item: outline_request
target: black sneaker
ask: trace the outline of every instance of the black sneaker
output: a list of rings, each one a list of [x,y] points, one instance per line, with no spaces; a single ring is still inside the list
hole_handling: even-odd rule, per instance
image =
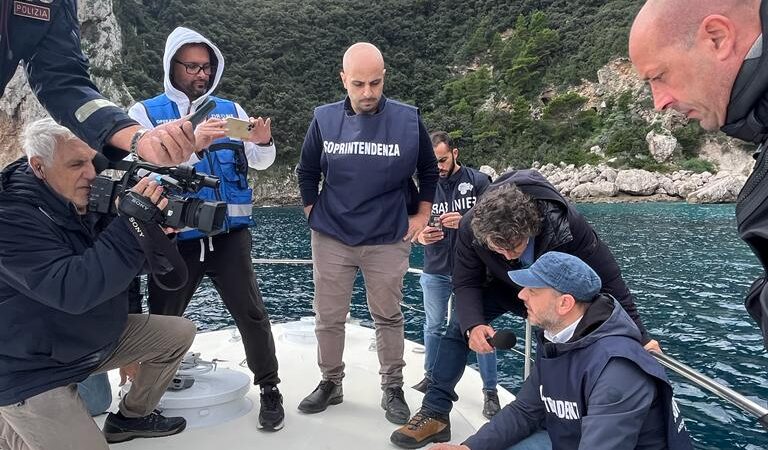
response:
[[[322,412],[330,405],[334,405],[342,403],[343,399],[343,392],[341,383],[337,384],[330,380],[322,380],[315,390],[301,401],[298,408],[301,411],[309,414]]]
[[[383,393],[381,403],[382,408],[386,411],[385,416],[387,420],[395,424],[402,425],[406,424],[410,416],[410,411],[404,397],[404,393],[401,387],[385,387]]]
[[[427,391],[431,383],[431,381],[426,375],[420,382],[413,386],[411,387],[414,389],[424,394],[426,394]]]
[[[160,414],[160,410],[156,410],[146,416],[135,418],[126,418],[122,414],[109,413],[104,423],[103,432],[107,442],[111,444],[127,441],[136,438],[148,438],[174,435],[184,430],[186,426],[186,420],[182,417],[166,417]]]
[[[261,387],[259,420],[260,428],[266,431],[275,431],[279,430],[283,427],[284,417],[284,409],[282,404],[283,398],[277,386],[271,385],[266,385]]]
[[[485,418],[490,419],[497,414],[500,410],[500,403],[497,392],[496,390],[483,390],[484,396],[484,401],[482,413]]]

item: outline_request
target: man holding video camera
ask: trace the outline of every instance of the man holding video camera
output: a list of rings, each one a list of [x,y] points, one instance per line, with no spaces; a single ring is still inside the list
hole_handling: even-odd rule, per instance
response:
[[[224,67],[224,58],[218,48],[201,34],[181,26],[172,31],[166,41],[164,57],[164,93],[130,107],[129,115],[146,127],[154,127],[193,112],[212,99],[217,103],[207,120],[194,129],[198,151],[189,161],[198,172],[219,177],[221,183],[218,189],[204,188],[196,195],[202,199],[226,201],[228,212],[224,232],[209,236],[197,229],[184,229],[178,235],[178,248],[188,267],[189,283],[178,291],[168,291],[150,280],[148,302],[150,313],[181,316],[205,275],[210,278],[242,334],[248,365],[254,376],[254,384],[261,385],[261,407],[259,422],[262,429],[272,431],[282,429],[284,414],[281,395],[277,387],[280,382],[274,342],[268,315],[259,290],[251,260],[252,237],[248,228],[252,223],[252,191],[248,183],[248,167],[261,170],[268,168],[274,161],[276,151],[272,141],[270,119],[250,118],[237,103],[210,95],[220,82]]]
[[[97,153],[67,129],[49,118],[30,123],[21,135],[25,157],[7,166],[0,174],[0,448],[45,450],[58,449],[107,450],[107,442],[119,442],[139,437],[161,437],[181,432],[187,423],[181,417],[163,417],[155,408],[194,338],[195,324],[183,318],[128,313],[128,287],[148,261],[139,242],[151,234],[165,238],[155,224],[140,222],[126,213],[113,218],[87,211],[91,183],[97,175],[92,161]],[[121,400],[118,412],[107,415],[103,435],[89,415],[74,386],[92,374],[128,366],[140,362],[129,392]],[[121,202],[140,201],[149,210],[165,207],[162,187],[144,177]]]

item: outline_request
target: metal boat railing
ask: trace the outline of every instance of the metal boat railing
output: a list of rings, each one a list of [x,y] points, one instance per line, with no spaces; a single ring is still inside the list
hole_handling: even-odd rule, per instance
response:
[[[668,355],[652,351],[651,353],[662,365],[678,374],[697,386],[713,394],[745,412],[755,417],[764,428],[768,429],[768,409],[734,390],[719,383],[698,371]],[[524,352],[514,349],[512,351],[524,357],[524,378],[529,377],[532,360],[532,329],[529,322],[525,319],[525,341]],[[308,259],[253,259],[253,264],[279,264],[312,265],[312,260]],[[420,275],[424,271],[414,268],[408,268],[408,273]],[[403,307],[423,313],[423,310],[401,303]],[[449,314],[448,321],[450,320],[451,303],[448,307]],[[765,404],[765,400],[757,399],[761,402]],[[449,302],[454,298],[452,294]]]

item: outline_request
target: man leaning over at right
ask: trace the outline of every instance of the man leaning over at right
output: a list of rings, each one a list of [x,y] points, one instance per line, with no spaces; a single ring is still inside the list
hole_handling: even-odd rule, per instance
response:
[[[392,433],[390,440],[397,445],[406,448],[419,448],[431,442],[444,442],[450,440],[450,414],[453,404],[458,398],[455,388],[464,373],[469,350],[486,354],[494,349],[486,340],[495,334],[492,321],[509,312],[525,318],[526,310],[518,298],[521,287],[508,278],[508,271],[528,267],[548,251],[556,250],[580,257],[596,271],[602,279],[605,292],[614,296],[637,326],[646,349],[659,349],[657,342],[650,337],[641,320],[632,295],[625,283],[613,254],[582,215],[536,170],[519,170],[503,174],[487,189],[478,203],[461,219],[455,249],[452,278],[455,296],[455,312],[441,341],[432,374],[433,379],[423,399],[421,410],[404,426]]]
[[[530,268],[510,271],[509,277],[523,288],[518,297],[524,301],[530,323],[541,328],[536,334],[537,340],[536,361],[530,377],[525,380],[515,400],[461,445],[439,444],[429,450],[520,450],[524,449],[645,450],[687,450],[693,448],[673,396],[672,388],[661,365],[642,346],[638,329],[617,301],[608,295],[600,294],[601,281],[596,272],[577,257],[561,252],[548,252],[540,257]]]
[[[432,379],[432,373],[444,327],[453,290],[452,279],[453,256],[460,220],[475,204],[491,183],[489,176],[476,170],[459,164],[459,149],[455,147],[451,138],[445,131],[434,131],[430,135],[438,165],[439,179],[432,207],[432,215],[437,217],[438,223],[428,226],[417,235],[416,241],[424,246],[424,270],[420,277],[425,315],[424,332],[425,364],[425,378],[412,388],[425,394]],[[483,384],[483,414],[487,419],[496,414],[500,408],[497,390],[497,361],[495,351],[487,353],[477,353],[477,360]]]
[[[731,137],[758,144],[764,149],[768,134],[768,60],[765,54],[765,39],[768,26],[768,1],[752,0],[649,0],[641,9],[634,21],[629,38],[629,55],[640,76],[650,84],[655,108],[659,110],[672,109],[698,121],[705,130],[721,130]],[[767,163],[766,152],[762,151],[752,174],[739,194],[736,212],[740,237],[748,243],[768,272],[768,256],[765,252],[768,210],[764,201],[768,188],[763,179]],[[768,350],[768,309],[760,299],[768,284],[764,273],[753,285],[745,302],[746,308],[762,330],[764,345]]]
[[[165,240],[157,224],[137,225],[136,219],[123,215],[113,218],[88,213],[90,186],[96,176],[92,161],[97,152],[50,118],[29,123],[20,136],[26,157],[8,165],[0,174],[0,448],[42,450],[64,449],[108,450],[107,442],[120,442],[139,437],[160,437],[182,432],[186,423],[182,417],[163,417],[155,408],[193,340],[196,329],[193,323],[183,318],[152,315],[128,314],[129,286],[147,262],[138,239],[152,234]],[[130,391],[121,400],[118,412],[107,415],[103,435],[79,398],[75,384],[93,374],[127,366],[139,362]],[[162,187],[145,177],[130,190],[146,209],[166,207]]]

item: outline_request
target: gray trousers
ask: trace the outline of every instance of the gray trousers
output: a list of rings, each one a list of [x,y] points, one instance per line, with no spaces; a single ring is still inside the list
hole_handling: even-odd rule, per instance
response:
[[[196,332],[195,324],[180,317],[131,314],[115,351],[93,373],[99,373],[125,366],[131,363],[140,362],[140,368],[128,392],[122,399],[119,406],[120,412],[127,417],[141,417],[149,414],[153,411],[174,375],[183,357],[191,345]],[[0,407],[0,450],[109,450],[101,431],[88,413],[74,383],[44,392],[17,404]]]
[[[345,320],[350,307],[353,285],[358,269],[362,272],[365,284],[368,308],[374,321],[382,387],[403,386],[404,323],[400,305],[402,298],[403,278],[409,265],[410,242],[400,242],[385,245],[349,246],[333,238],[313,230],[311,236],[312,253],[314,262],[313,279],[315,287],[314,304],[316,324],[315,332],[318,342],[318,362],[324,380],[340,382],[344,375],[343,355],[345,339]]]

